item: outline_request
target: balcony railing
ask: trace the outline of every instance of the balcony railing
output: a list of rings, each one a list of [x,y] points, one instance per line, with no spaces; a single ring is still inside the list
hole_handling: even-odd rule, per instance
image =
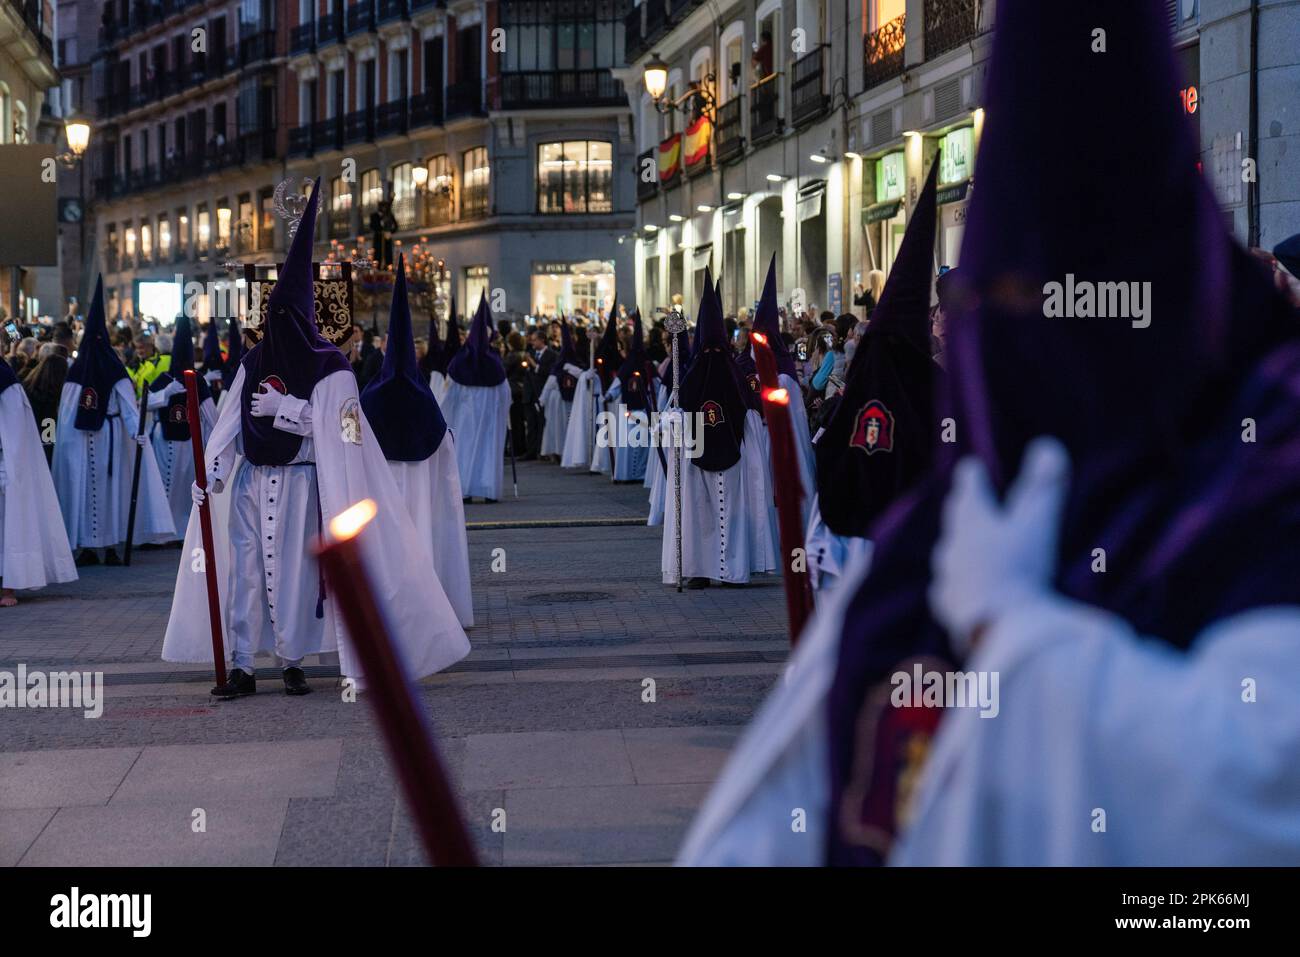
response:
[[[864,36],[864,90],[870,89],[903,73],[906,29],[906,14],[888,22]]]
[[[453,221],[454,204],[451,190],[446,191],[430,189],[424,196],[422,226],[437,226],[449,224]]]
[[[780,115],[779,92],[779,73],[773,73],[752,85],[750,89],[750,140],[752,144],[758,144],[778,134],[784,125]]]
[[[441,88],[414,95],[410,98],[409,115],[409,125],[413,128],[441,124],[443,116],[442,91]]]
[[[652,148],[638,155],[636,160],[637,196],[639,202],[653,197],[658,192],[658,174],[656,156],[656,150]]]
[[[377,123],[377,133],[379,137],[406,133],[408,129],[408,99],[400,99],[380,104],[378,108]]]
[[[118,250],[114,247],[108,247],[105,252],[105,270],[108,272],[116,272],[119,267],[119,257]]]
[[[99,116],[105,118],[136,109],[190,89],[234,71],[241,65],[241,50],[239,45],[195,55],[187,62],[171,70],[162,71],[140,83],[121,90],[110,80],[107,88],[96,99]]]
[[[533,71],[506,73],[500,76],[501,109],[546,108],[572,106],[616,106],[627,102],[621,83],[606,69],[570,71]]]
[[[794,62],[791,71],[791,117],[794,124],[798,125],[811,121],[824,113],[829,101],[825,81],[825,60],[830,46],[823,44]]]
[[[344,138],[346,143],[353,143],[373,140],[375,136],[375,107],[368,107],[346,114]]]
[[[241,37],[239,43],[239,59],[241,65],[247,65],[273,57],[275,53],[275,30],[264,30]]]
[[[474,219],[486,216],[488,211],[488,186],[480,184],[464,188],[462,192],[461,219]]]
[[[316,47],[316,37],[317,25],[315,20],[294,26],[291,31],[289,50],[290,55],[294,55],[313,51]]]
[[[317,22],[317,39],[318,45],[324,45],[336,42],[341,42],[345,36],[345,12],[342,7],[336,7],[334,10],[320,17]]]
[[[344,144],[344,119],[342,115],[318,121],[314,124],[312,132],[312,148],[315,153],[323,150],[342,149]]]
[[[391,208],[392,214],[397,223],[399,230],[411,229],[419,225],[420,204],[417,195],[408,195],[393,198]]]
[[[313,127],[310,123],[306,125],[291,128],[289,133],[288,152],[290,156],[309,155],[313,150]]]
[[[647,37],[643,30],[644,4],[639,4],[632,7],[624,16],[624,44],[625,60],[629,62],[636,59],[645,49],[647,42]]]
[[[740,157],[744,152],[743,117],[743,97],[736,96],[717,107],[714,137],[716,160],[721,163]]]
[[[346,32],[348,36],[359,32],[372,31],[376,28],[375,9],[374,0],[363,0],[363,2],[351,4],[347,7],[346,24]]]
[[[96,199],[109,199],[183,182],[210,173],[245,164],[262,162],[275,156],[275,129],[269,126],[264,130],[258,130],[219,146],[215,138],[186,154],[173,155],[157,165],[150,164],[113,176],[99,177],[94,184]]]
[[[925,0],[924,51],[927,60],[932,59],[959,46],[973,38],[978,32],[977,14],[979,7],[977,0]]]
[[[410,9],[407,0],[379,0],[377,23],[385,23],[393,20],[407,18],[410,14]]]
[[[449,120],[457,117],[482,115],[482,84],[478,77],[449,84],[446,90],[445,117]]]

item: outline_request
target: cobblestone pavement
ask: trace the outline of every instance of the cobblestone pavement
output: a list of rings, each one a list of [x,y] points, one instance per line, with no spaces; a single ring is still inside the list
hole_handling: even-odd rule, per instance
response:
[[[644,518],[647,490],[543,464],[519,463],[520,498],[467,506],[476,620],[469,658],[419,686],[484,861],[501,864],[667,863],[736,736],[769,689],[785,657],[784,608],[779,579],[767,576],[746,587],[678,593],[659,583],[660,529],[625,523]],[[0,865],[79,864],[421,864],[424,859],[366,701],[345,704],[326,668],[311,669],[312,696],[287,698],[268,659],[255,698],[218,705],[206,696],[211,677],[195,666],[166,664],[159,659],[179,550],[138,551],[132,568],[85,568],[80,581],[26,596],[17,608],[0,610],[0,670],[77,666],[105,672],[106,702],[98,720],[68,709],[0,709]],[[504,549],[505,571],[492,571],[495,549]],[[654,679],[654,701],[644,701],[646,678]]]

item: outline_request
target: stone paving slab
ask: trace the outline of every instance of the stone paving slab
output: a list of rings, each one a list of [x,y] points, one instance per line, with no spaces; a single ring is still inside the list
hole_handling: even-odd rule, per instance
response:
[[[334,738],[218,745],[175,745],[146,748],[112,797],[112,804],[165,800],[210,801],[331,796],[335,791],[342,743]]]
[[[707,792],[707,784],[673,784],[511,790],[506,796],[507,826],[503,858],[506,865],[537,865],[660,862],[672,860],[698,807]]]
[[[102,805],[107,803],[142,751],[137,747],[18,752],[0,754],[0,809],[67,807],[77,805]]]
[[[684,728],[627,728],[622,732],[637,784],[708,783],[717,778],[742,729],[737,727],[688,727]]]
[[[240,801],[208,801],[203,804],[206,831],[195,833],[192,802],[167,801],[60,809],[20,861],[22,866],[108,867],[115,866],[269,866],[274,862],[287,802],[284,798]]]
[[[463,776],[464,787],[470,791],[491,789],[504,790],[527,787],[556,787],[564,785],[633,784],[635,780],[621,732],[612,730],[565,732],[544,732],[470,735],[466,743]]]
[[[11,867],[17,864],[55,814],[57,809],[51,808],[0,810],[0,867]]]

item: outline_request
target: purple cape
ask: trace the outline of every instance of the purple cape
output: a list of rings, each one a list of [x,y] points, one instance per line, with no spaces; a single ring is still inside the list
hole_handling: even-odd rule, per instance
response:
[[[500,357],[489,344],[492,335],[491,316],[485,292],[482,295],[465,345],[449,361],[447,374],[454,381],[462,385],[480,387],[495,387],[505,380],[505,371]]]
[[[173,345],[169,370],[159,375],[149,386],[149,392],[160,392],[173,382],[184,386],[183,371],[194,369],[194,355],[191,324],[188,316],[182,314],[177,317],[173,331]],[[158,421],[164,438],[169,441],[190,441],[191,435],[188,419],[188,396],[182,392],[170,397],[166,406],[160,411]],[[198,394],[200,403],[213,396],[204,377],[196,376]]]
[[[66,381],[80,385],[81,389],[74,426],[78,430],[97,432],[104,424],[110,397],[114,386],[120,379],[128,378],[128,373],[120,358],[109,342],[104,310],[102,276],[99,276],[76,358],[69,369]]]
[[[684,374],[679,396],[681,408],[688,414],[702,413],[704,426],[699,457],[691,461],[691,466],[710,472],[724,472],[739,461],[744,435],[745,418],[748,410],[726,337],[721,310],[715,295],[710,274],[706,267],[705,287],[700,307],[697,328],[698,352],[688,371]]]
[[[399,256],[382,369],[367,385],[360,395],[361,406],[387,460],[411,462],[424,461],[437,451],[446,432],[447,425],[426,378],[420,374],[416,362],[403,256]]]
[[[273,466],[289,464],[297,455],[304,437],[275,428],[273,417],[258,417],[251,414],[251,400],[258,391],[273,389],[297,398],[309,400],[317,384],[332,373],[351,370],[345,355],[321,336],[316,324],[312,256],[319,190],[319,180],[315,181],[309,202],[269,298],[262,340],[244,355],[242,362],[245,376],[241,397],[242,432],[244,455],[252,465]]]

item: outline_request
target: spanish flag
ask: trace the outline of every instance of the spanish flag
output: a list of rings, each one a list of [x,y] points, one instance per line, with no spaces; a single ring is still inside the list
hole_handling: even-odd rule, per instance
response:
[[[708,157],[711,137],[711,124],[707,115],[701,115],[695,122],[688,127],[685,133],[685,163],[687,167],[695,165]]]
[[[660,143],[658,155],[658,170],[661,183],[671,179],[680,171],[681,149],[682,134],[675,134]]]

